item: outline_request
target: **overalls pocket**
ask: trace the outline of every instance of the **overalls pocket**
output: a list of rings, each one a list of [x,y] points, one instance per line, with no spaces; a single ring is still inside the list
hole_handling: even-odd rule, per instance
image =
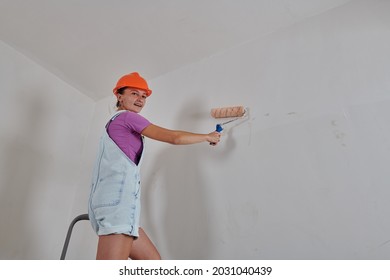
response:
[[[120,204],[122,198],[125,182],[126,176],[126,172],[122,172],[120,173],[112,174],[108,176],[99,178],[98,182],[96,182],[95,190],[93,194],[92,201],[92,208],[94,209],[104,207],[116,206]]]

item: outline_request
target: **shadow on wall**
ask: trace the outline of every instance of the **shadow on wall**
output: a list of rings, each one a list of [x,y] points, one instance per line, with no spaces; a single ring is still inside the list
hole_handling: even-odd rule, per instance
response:
[[[41,98],[35,96],[32,98],[24,97],[22,104],[17,104],[18,108],[13,111],[15,115],[10,115],[8,119],[10,130],[2,133],[1,142],[1,149],[3,149],[1,157],[3,167],[1,171],[0,200],[0,219],[1,223],[0,232],[0,259],[34,259],[38,257],[33,253],[40,249],[36,239],[40,229],[34,218],[34,212],[37,206],[33,200],[39,200],[40,193],[39,184],[45,168],[42,164],[46,161],[47,156],[44,150],[39,148],[43,142],[45,128],[45,101]],[[20,96],[28,96],[30,93],[20,93]]]
[[[202,172],[202,162],[209,157],[209,148],[207,142],[194,145],[184,146],[168,146],[158,154],[153,156],[154,161],[150,168],[152,175],[144,179],[143,184],[144,188],[143,195],[145,199],[145,206],[143,210],[148,226],[156,235],[155,240],[159,248],[166,248],[165,252],[161,252],[163,258],[176,259],[208,259],[212,249],[212,234],[211,230],[212,222],[209,215],[210,203],[208,193],[209,184],[205,176]],[[196,100],[185,105],[177,118],[178,122],[172,129],[183,129],[196,132],[200,117],[199,110],[203,106],[200,101]],[[156,192],[159,194],[157,204],[154,201]],[[158,213],[158,218],[153,217],[152,212]],[[162,208],[153,211],[153,207]],[[152,224],[155,219],[156,223]]]

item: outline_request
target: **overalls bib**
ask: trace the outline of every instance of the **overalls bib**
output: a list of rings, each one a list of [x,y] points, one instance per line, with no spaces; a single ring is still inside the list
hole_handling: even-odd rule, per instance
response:
[[[98,235],[119,234],[125,234],[131,236],[138,237],[138,233],[141,207],[140,202],[140,190],[141,186],[140,177],[140,168],[143,156],[143,151],[138,165],[131,161],[109,136],[107,132],[107,128],[111,121],[124,111],[118,111],[111,117],[101,138],[96,162],[93,171],[91,191],[89,201],[88,213],[93,228]],[[144,147],[144,141],[142,136],[143,145]]]

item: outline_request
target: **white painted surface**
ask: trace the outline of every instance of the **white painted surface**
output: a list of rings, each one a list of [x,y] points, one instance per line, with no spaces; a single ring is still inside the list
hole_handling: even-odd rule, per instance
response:
[[[153,120],[169,127],[207,131],[215,122],[207,118],[207,110],[214,107],[244,104],[250,107],[250,120],[228,129],[220,146],[213,149],[207,145],[180,148],[151,143],[153,154],[148,154],[144,173],[145,195],[145,225],[152,233],[165,258],[188,259],[388,259],[390,255],[389,189],[390,133],[390,56],[390,3],[386,1],[360,1],[310,19],[260,39],[153,80],[155,94],[151,97],[147,115]]]
[[[94,110],[94,102],[39,66],[0,42],[0,88],[1,92],[0,113],[0,222],[0,259],[59,259],[68,223],[73,215],[72,206],[77,190],[81,174],[85,172],[82,164],[83,148]]]
[[[355,0],[212,0],[166,0],[162,1],[110,0],[57,1],[37,0],[33,1],[15,0],[0,0],[0,38],[72,85],[95,100],[103,99],[111,89],[112,82],[125,72],[139,71],[151,79],[213,55],[218,52],[238,45],[273,32],[281,27],[290,25],[303,19]]]

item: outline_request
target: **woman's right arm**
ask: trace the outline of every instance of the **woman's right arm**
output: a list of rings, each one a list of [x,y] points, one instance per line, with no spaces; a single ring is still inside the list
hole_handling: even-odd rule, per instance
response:
[[[220,140],[220,133],[215,131],[207,134],[201,134],[184,131],[176,130],[172,130],[160,127],[153,124],[151,124],[142,131],[142,135],[155,140],[177,145],[196,144],[194,143],[208,142],[213,144],[217,144]]]

